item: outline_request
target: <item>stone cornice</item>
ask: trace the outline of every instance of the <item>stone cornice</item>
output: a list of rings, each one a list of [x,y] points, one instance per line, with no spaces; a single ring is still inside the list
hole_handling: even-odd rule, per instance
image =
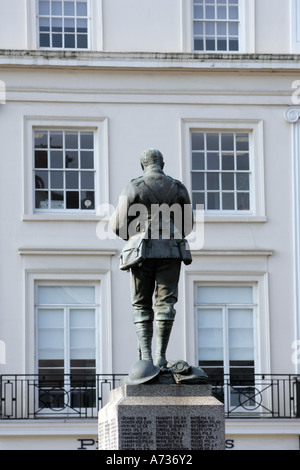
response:
[[[244,70],[271,71],[295,71],[299,72],[300,55],[283,54],[214,54],[167,52],[168,53],[157,52],[105,52],[83,51],[39,50],[0,50],[0,67],[44,67],[107,68],[146,68],[193,70],[234,70],[239,69]]]

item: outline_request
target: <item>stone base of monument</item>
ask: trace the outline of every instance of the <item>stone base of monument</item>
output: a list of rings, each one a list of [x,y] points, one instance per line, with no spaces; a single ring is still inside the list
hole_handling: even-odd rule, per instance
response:
[[[213,397],[210,385],[190,384],[186,385],[170,384],[149,385],[124,385],[110,392],[110,402],[99,412],[98,419],[99,431],[98,436],[99,450],[225,450],[225,425],[223,404]]]

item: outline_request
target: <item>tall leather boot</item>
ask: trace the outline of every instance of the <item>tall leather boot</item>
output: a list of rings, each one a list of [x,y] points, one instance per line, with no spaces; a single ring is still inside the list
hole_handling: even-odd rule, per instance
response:
[[[147,360],[153,363],[152,354],[152,348],[153,326],[153,321],[146,321],[144,322],[135,323],[136,327],[136,331],[138,340],[139,358],[141,360]]]
[[[173,321],[161,320],[156,321],[156,346],[155,365],[161,368],[167,367],[166,352],[171,332],[173,325]]]

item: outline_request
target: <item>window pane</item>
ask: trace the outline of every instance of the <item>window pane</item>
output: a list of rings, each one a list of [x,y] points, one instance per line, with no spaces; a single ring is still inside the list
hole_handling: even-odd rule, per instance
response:
[[[87,33],[87,20],[85,19],[78,19],[77,22],[77,32],[80,33]]]
[[[38,342],[39,348],[53,349],[60,349],[64,347],[64,333],[63,329],[57,329],[54,328],[50,329],[40,329],[39,332],[39,340]]]
[[[95,197],[94,192],[90,191],[81,191],[81,209],[84,210],[91,210],[95,209]]]
[[[87,2],[81,1],[82,2],[77,2],[76,7],[77,12],[77,16],[87,16]]]
[[[225,190],[234,190],[234,173],[222,173],[222,189]]]
[[[204,189],[204,174],[202,173],[192,173],[192,189],[195,190],[195,189],[199,190]]]
[[[209,51],[214,51],[216,46],[215,45],[215,39],[214,39],[211,38],[206,40],[206,50]]]
[[[63,189],[64,185],[64,183],[63,172],[57,171],[53,172],[51,172],[51,188],[54,189]]]
[[[229,39],[229,51],[238,51],[238,40],[236,39]]]
[[[238,151],[245,151],[249,150],[249,134],[239,133],[236,136],[236,147]]]
[[[56,310],[58,309],[52,310],[54,309],[39,309],[38,314],[38,324],[39,328],[63,328],[64,326],[64,312],[62,309]]]
[[[71,309],[70,312],[70,327],[78,327],[82,328],[87,327],[95,327],[95,312],[94,310],[84,309]]]
[[[234,155],[229,155],[223,154],[222,157],[222,169],[225,170],[234,170]]]
[[[62,33],[62,18],[53,18],[52,21],[52,32],[55,32]]]
[[[63,152],[61,151],[51,151],[50,156],[50,167],[54,169],[55,168],[59,169],[62,168],[63,168]]]
[[[238,19],[238,7],[236,6],[230,6],[229,9],[229,19]]]
[[[52,1],[51,4],[52,6],[51,11],[52,15],[61,16],[62,14],[62,1]]]
[[[223,343],[223,333],[222,328],[217,328],[213,327],[215,328],[209,328],[199,329],[198,334],[198,343],[202,348],[215,347],[222,347]]]
[[[195,51],[203,51],[204,49],[204,44],[203,39],[195,39],[194,42],[194,47]]]
[[[95,287],[91,286],[38,286],[38,304],[51,304],[55,305],[60,304],[95,304]]]
[[[225,133],[223,134],[221,134],[221,147],[223,151],[233,151],[234,149],[234,136],[233,134]]]
[[[239,173],[236,175],[237,181],[237,190],[249,190],[249,174],[247,173]]]
[[[222,361],[223,359],[223,349],[221,348],[212,348],[214,347],[208,348],[203,348],[199,347],[198,352],[198,356],[199,362],[202,361]]]
[[[39,23],[39,31],[42,32],[50,32],[50,19],[48,18],[40,18]]]
[[[79,185],[79,173],[74,171],[70,171],[66,172],[66,188],[69,189],[78,189]]]
[[[84,151],[80,153],[81,161],[81,169],[93,169],[94,167],[94,156],[93,152],[86,152]]]
[[[208,133],[207,136],[207,150],[219,150],[219,134],[215,133]]]
[[[251,286],[197,286],[197,304],[206,303],[243,304],[248,304],[253,302],[253,291]]]
[[[194,18],[197,19],[203,19],[203,7],[201,6],[194,6]]]
[[[193,133],[192,136],[192,149],[195,150],[204,150],[204,134]]]
[[[50,1],[39,1],[39,15],[49,15],[50,13]]]
[[[47,209],[49,205],[48,201],[49,199],[48,191],[36,191],[35,194],[35,208],[38,209]]]
[[[66,18],[64,22],[65,28],[64,26],[64,31],[70,33],[75,33],[75,19],[71,18]]]
[[[92,133],[85,133],[81,132],[80,135],[80,148],[83,149],[93,149],[94,147],[94,134]]]
[[[203,34],[203,22],[194,22],[194,34],[200,36],[204,35]]]
[[[202,328],[205,327],[222,327],[223,323],[222,314],[222,310],[220,309],[208,309],[206,310],[198,309],[198,327]]]
[[[238,23],[235,23],[231,22],[228,24],[229,30],[229,35],[239,36],[238,35]]]
[[[234,193],[226,193],[222,194],[222,205],[223,210],[234,210],[235,208],[235,206]]]
[[[63,191],[51,191],[51,209],[64,209],[64,195]]]
[[[74,16],[75,14],[75,6],[73,1],[67,1],[65,0],[64,3],[64,15],[67,16]]]
[[[63,147],[63,132],[50,132],[50,147],[53,149],[62,149]]]
[[[193,153],[192,156],[192,169],[197,170],[204,170],[204,153]]]
[[[40,34],[40,47],[50,47],[50,34]]]
[[[78,133],[76,132],[66,132],[65,135],[65,148],[68,149],[78,149]]]
[[[250,208],[250,200],[249,193],[237,193],[237,209],[240,210],[249,210]]]
[[[48,168],[48,152],[46,151],[35,151],[35,168]]]
[[[47,148],[48,146],[48,132],[46,131],[37,131],[34,133],[35,143],[35,148]]]
[[[92,172],[81,172],[81,189],[94,189],[94,173]]]
[[[210,210],[219,210],[220,208],[220,197],[219,193],[208,193],[207,198],[207,209]]]
[[[69,209],[79,209],[79,192],[72,191],[68,191],[66,194],[66,208]]]
[[[217,22],[217,35],[220,35],[225,36],[227,34],[226,27],[226,23],[224,22]]]
[[[82,49],[86,49],[88,46],[88,39],[87,35],[85,35],[79,34],[77,37],[77,47]]]
[[[68,151],[70,150],[66,151],[66,168],[78,168],[78,152],[76,151]]]
[[[46,171],[36,171],[35,174],[35,188],[38,189],[48,189],[48,172]]]
[[[217,50],[220,51],[226,51],[227,49],[227,40],[225,39],[218,39],[217,42]]]
[[[199,205],[204,205],[205,203],[205,197],[204,193],[197,193],[193,192],[192,195],[192,205],[194,210],[196,210],[196,206]]]
[[[91,349],[95,348],[95,333],[94,329],[87,329],[81,328],[79,329],[71,329],[70,334],[70,344],[71,348],[86,348]]]
[[[241,155],[237,155],[237,170],[246,170],[246,171],[250,169],[249,164],[249,154],[239,154]]]
[[[219,154],[217,153],[208,153],[207,156],[207,169],[210,170],[219,170]]]
[[[208,19],[214,19],[215,17],[215,10],[214,6],[206,6],[205,9],[205,18]]]
[[[52,45],[53,47],[57,47],[61,48],[62,46],[62,34],[53,34],[52,37]]]
[[[229,316],[228,321],[229,327],[241,328],[245,327],[246,328],[252,328],[253,326],[253,310],[251,309],[230,309],[229,312]]]
[[[227,16],[226,7],[222,6],[218,6],[217,9],[217,18],[220,19],[227,19]]]
[[[219,188],[219,173],[208,173],[207,176],[207,190],[218,190]]]

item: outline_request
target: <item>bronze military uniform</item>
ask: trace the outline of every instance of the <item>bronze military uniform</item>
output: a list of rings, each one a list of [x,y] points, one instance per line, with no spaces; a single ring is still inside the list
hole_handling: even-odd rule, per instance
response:
[[[157,149],[149,149],[141,154],[141,163],[144,175],[131,181],[124,190],[121,196],[120,202],[112,220],[112,227],[115,233],[129,243],[130,247],[134,246],[133,240],[143,241],[143,256],[142,261],[131,267],[131,293],[133,309],[133,320],[135,324],[139,343],[140,359],[152,361],[152,355],[151,346],[153,334],[153,323],[154,317],[156,322],[156,353],[155,364],[160,367],[164,367],[167,363],[165,355],[175,315],[174,305],[177,301],[178,291],[178,284],[182,261],[191,262],[190,254],[186,249],[184,237],[188,235],[192,229],[192,211],[188,191],[182,183],[166,175],[163,171],[164,164],[162,155]],[[162,209],[164,205],[177,208],[181,214],[180,220],[176,219],[172,211],[167,211],[165,216],[155,209]],[[130,210],[135,207],[147,208],[145,217],[136,218],[136,214]],[[134,232],[129,234],[127,229],[131,226],[134,225]],[[153,294],[155,294],[155,314],[152,305]]]

